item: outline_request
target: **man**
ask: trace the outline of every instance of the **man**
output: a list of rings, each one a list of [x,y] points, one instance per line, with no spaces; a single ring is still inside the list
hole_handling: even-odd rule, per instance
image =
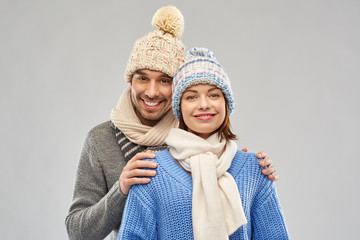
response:
[[[112,238],[116,238],[121,221],[124,205],[131,186],[135,184],[144,184],[151,181],[151,177],[156,175],[156,163],[148,161],[141,161],[141,159],[155,157],[154,152],[168,148],[164,142],[170,128],[177,127],[177,122],[172,112],[171,105],[171,93],[172,78],[184,59],[184,46],[180,39],[183,31],[183,17],[180,11],[174,7],[169,6],[159,9],[154,15],[152,25],[159,28],[136,41],[126,69],[126,78],[130,86],[122,95],[116,107],[112,110],[111,120],[94,127],[88,134],[82,152],[78,168],[74,192],[73,202],[66,220],[67,231],[70,239],[103,239],[112,232]],[[276,180],[277,176],[271,174],[276,171],[274,167],[269,167],[263,170],[263,174],[268,175],[270,179]],[[270,166],[271,160],[265,159],[261,161],[262,166]],[[259,157],[265,158],[266,153],[258,153]]]

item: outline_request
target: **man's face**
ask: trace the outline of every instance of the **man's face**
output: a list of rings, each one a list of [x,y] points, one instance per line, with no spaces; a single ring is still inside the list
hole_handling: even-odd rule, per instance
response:
[[[158,71],[148,70],[142,69],[144,70],[139,70],[134,73],[131,80],[132,96],[132,100],[135,106],[136,113],[140,120],[144,125],[153,126],[157,124],[165,114],[171,107],[172,101],[172,78],[166,74]]]

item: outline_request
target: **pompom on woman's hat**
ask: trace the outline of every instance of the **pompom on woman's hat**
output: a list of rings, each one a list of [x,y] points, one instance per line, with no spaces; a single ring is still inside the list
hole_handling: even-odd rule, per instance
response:
[[[184,30],[184,19],[180,10],[173,6],[167,6],[159,9],[157,11],[154,15],[152,21],[152,26],[158,29],[147,34],[135,42],[133,49],[128,62],[125,74],[125,78],[129,83],[135,71],[142,69],[155,70],[165,73],[171,77],[173,77],[177,70],[184,61],[185,50],[184,45],[180,39]]]
[[[191,48],[187,53],[184,62],[176,73],[173,79],[173,85],[172,87],[173,97],[172,101],[173,111],[176,118],[179,119],[180,111],[180,102],[184,91],[189,87],[193,85],[202,84],[209,84],[214,85],[221,89],[224,95],[227,100],[229,108],[229,114],[231,114],[234,109],[234,100],[232,92],[230,79],[229,79],[227,74],[223,68],[218,62],[216,58],[214,53],[210,50],[205,48]]]

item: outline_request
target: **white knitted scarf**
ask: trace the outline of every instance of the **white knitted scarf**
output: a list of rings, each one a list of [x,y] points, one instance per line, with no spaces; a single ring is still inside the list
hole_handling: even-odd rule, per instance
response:
[[[111,116],[111,120],[116,127],[123,132],[130,141],[137,144],[145,146],[157,146],[161,145],[165,143],[165,139],[170,129],[176,127],[178,123],[172,112],[171,108],[154,127],[147,126],[142,124],[140,120],[136,114],[134,109],[134,105],[131,99],[131,87],[128,87],[121,96],[117,104],[116,108],[112,109]]]
[[[193,182],[192,215],[194,235],[194,240],[219,240],[226,239],[242,225],[247,223],[243,209],[238,188],[232,175],[227,172],[237,151],[237,144],[233,141],[226,142],[226,140],[220,141],[217,133],[205,139],[186,131],[176,128],[170,130],[169,134],[165,141],[170,146],[169,151],[172,156],[177,159],[184,169],[191,172]]]

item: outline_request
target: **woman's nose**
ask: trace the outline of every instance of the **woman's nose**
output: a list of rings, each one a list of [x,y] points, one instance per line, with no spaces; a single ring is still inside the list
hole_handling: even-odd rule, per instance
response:
[[[210,106],[208,98],[205,96],[201,96],[199,99],[199,109],[206,110],[210,108]]]

